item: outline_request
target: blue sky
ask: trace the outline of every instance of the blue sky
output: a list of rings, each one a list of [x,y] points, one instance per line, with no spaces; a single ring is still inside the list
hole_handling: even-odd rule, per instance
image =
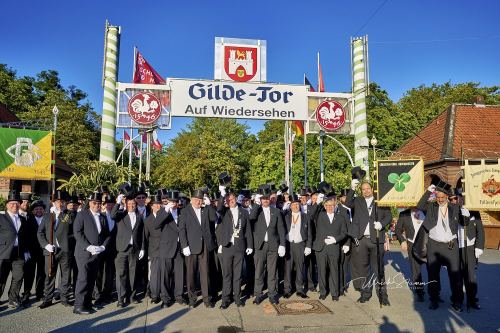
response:
[[[102,69],[105,19],[122,28],[119,69],[119,82],[130,82],[132,77],[133,47],[137,46],[147,60],[163,77],[202,78],[213,79],[214,40],[216,36],[267,40],[267,60],[268,82],[301,83],[305,72],[312,84],[317,85],[316,52],[320,51],[326,90],[336,92],[349,91],[351,86],[349,37],[369,34],[370,80],[379,83],[396,102],[409,89],[424,84],[475,81],[484,86],[499,85],[500,69],[500,2],[495,0],[438,0],[282,1],[224,1],[128,1],[36,1],[19,0],[3,2],[0,13],[0,61],[17,70],[18,74],[33,76],[42,70],[53,69],[59,72],[64,86],[75,85],[89,94],[88,98],[96,111],[101,113],[102,101],[101,73]],[[160,139],[166,142],[189,122],[189,118],[175,118],[172,130],[160,133]],[[252,133],[262,129],[262,122],[248,121]]]

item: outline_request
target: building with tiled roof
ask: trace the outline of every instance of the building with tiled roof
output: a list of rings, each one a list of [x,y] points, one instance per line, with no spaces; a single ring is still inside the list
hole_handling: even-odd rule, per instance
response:
[[[404,144],[397,150],[397,154],[422,156],[424,163],[425,187],[438,180],[442,180],[450,184],[455,188],[462,189],[462,172],[461,168],[464,159],[473,160],[487,159],[494,163],[500,159],[500,105],[485,105],[480,98],[475,104],[452,104],[418,133]],[[481,211],[481,217],[485,225],[490,225],[493,229],[489,230],[489,240],[493,242],[487,245],[495,248],[499,247],[500,233],[500,212]],[[497,235],[492,237],[492,232]]]

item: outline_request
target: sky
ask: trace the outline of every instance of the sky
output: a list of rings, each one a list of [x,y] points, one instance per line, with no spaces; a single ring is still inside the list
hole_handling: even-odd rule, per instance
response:
[[[105,20],[121,28],[118,82],[132,82],[133,50],[135,45],[150,64],[164,77],[214,79],[214,38],[221,37],[260,39],[267,41],[267,81],[302,85],[304,72],[313,84],[317,85],[317,51],[321,53],[321,63],[326,90],[332,92],[346,92],[351,90],[350,37],[368,35],[369,45],[370,81],[378,83],[394,101],[399,100],[409,89],[434,83],[478,82],[483,86],[500,85],[500,0],[378,0],[338,1],[330,0],[288,1],[276,0],[228,1],[224,0],[198,1],[129,1],[65,0],[39,1],[18,0],[3,2],[0,8],[0,62],[16,70],[19,76],[34,76],[41,71],[52,69],[58,71],[64,87],[74,85],[87,93],[89,101],[97,113],[101,113],[103,91],[101,87]],[[190,122],[191,118],[174,118],[171,131],[160,131],[160,140],[166,143]],[[263,128],[262,121],[247,121],[250,131],[256,133]]]

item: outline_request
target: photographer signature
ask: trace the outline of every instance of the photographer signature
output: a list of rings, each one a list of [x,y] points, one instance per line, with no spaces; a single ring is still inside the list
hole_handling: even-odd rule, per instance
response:
[[[363,283],[361,287],[362,289],[368,288],[370,289],[377,285],[382,286],[386,286],[387,289],[396,289],[403,288],[407,287],[411,289],[418,287],[421,288],[431,283],[438,282],[435,280],[424,282],[425,281],[419,282],[414,282],[409,278],[405,278],[402,273],[398,273],[393,276],[389,276],[387,279],[380,281],[377,280],[376,274],[372,274],[368,279],[365,277],[359,277],[350,281],[363,280]]]

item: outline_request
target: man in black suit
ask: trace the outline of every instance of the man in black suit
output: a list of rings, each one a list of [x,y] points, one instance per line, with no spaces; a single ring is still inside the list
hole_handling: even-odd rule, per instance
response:
[[[135,303],[139,303],[139,299],[136,296],[140,282],[138,263],[145,255],[144,230],[143,216],[137,210],[135,198],[132,192],[126,197],[122,194],[118,195],[117,202],[111,212],[111,217],[116,223],[117,230],[116,241],[116,245],[117,255],[115,260],[116,276],[116,283],[118,298],[117,307],[123,307],[131,300]]]
[[[357,277],[355,272],[353,272],[351,262],[351,240],[348,232],[348,237],[346,237],[344,241],[339,244],[341,246],[340,259],[340,270],[341,268],[340,277],[340,289],[341,295],[345,295],[347,293],[349,285],[349,281],[354,279]],[[348,227],[348,231],[350,227],[352,220],[352,213],[351,209],[345,205],[346,200],[349,189],[341,189],[338,199],[337,208],[347,217]]]
[[[325,209],[319,212],[316,222],[316,233],[313,243],[313,248],[316,252],[318,267],[319,286],[320,294],[319,298],[323,300],[326,299],[328,293],[327,284],[328,283],[333,302],[334,301],[339,301],[340,287],[339,283],[340,279],[340,245],[347,236],[347,219],[345,214],[343,214],[337,206],[336,194],[333,190],[332,192],[325,194],[325,199],[323,205]]]
[[[301,211],[299,197],[293,193],[290,196],[290,209],[285,216],[286,238],[287,253],[285,257],[284,284],[284,297],[287,298],[291,297],[293,289],[293,283],[292,276],[295,271],[295,284],[296,294],[302,298],[308,298],[304,287],[303,276],[305,257],[311,255],[312,239],[308,238],[309,232],[309,220],[307,214]]]
[[[106,218],[101,213],[101,205],[102,195],[98,192],[94,192],[88,199],[89,208],[84,208],[78,213],[74,223],[74,233],[76,241],[75,256],[78,267],[78,276],[75,291],[75,301],[73,313],[77,314],[90,314],[92,311],[92,295],[102,254],[106,249],[110,240],[109,230],[107,226]]]
[[[244,275],[245,283],[244,294],[249,297],[253,296],[254,289],[255,273],[254,253],[253,252],[249,255],[245,255],[244,260],[245,258]],[[240,193],[242,196],[241,207],[250,214],[252,206],[252,192],[248,189],[242,189]],[[249,225],[251,230],[253,230],[253,222],[255,221],[249,219]],[[253,246],[253,243],[250,245]]]
[[[281,213],[278,208],[270,207],[270,202],[271,188],[267,185],[262,185],[259,189],[260,201],[252,209],[250,216],[250,220],[255,220],[253,229],[254,247],[255,253],[254,257],[255,265],[255,284],[254,291],[255,295],[254,304],[260,304],[264,299],[263,293],[264,283],[264,278],[266,274],[266,266],[267,268],[267,281],[269,301],[273,304],[278,304],[277,291],[277,280],[276,282],[278,256],[284,257],[286,252],[285,228]]]
[[[20,306],[19,294],[23,279],[25,262],[31,258],[30,252],[32,247],[37,244],[29,244],[32,239],[30,236],[30,228],[27,221],[23,216],[19,215],[19,208],[21,201],[18,193],[11,191],[8,195],[6,202],[6,210],[5,214],[0,214],[0,296],[3,294],[9,273],[12,272],[12,276],[10,288],[8,294],[9,301],[8,306],[12,308],[16,308]]]
[[[252,254],[253,239],[251,227],[249,221],[249,213],[243,208],[238,206],[235,192],[230,192],[229,194],[219,199],[217,212],[222,216],[221,222],[217,229],[217,242],[219,246],[218,251],[221,255],[222,259],[222,270],[223,280],[221,309],[227,309],[230,303],[231,294],[237,307],[243,306],[241,299],[241,279],[244,256]]]
[[[144,221],[145,248],[147,248],[147,252],[150,263],[149,270],[150,272],[149,285],[151,296],[151,301],[154,305],[160,302],[160,294],[162,281],[161,278],[160,241],[162,230],[154,227],[162,223],[155,223],[155,219],[166,219],[168,215],[164,209],[162,209],[161,192],[151,196],[150,202],[152,210],[150,215]],[[170,299],[164,301],[165,304],[170,303]]]
[[[204,193],[202,189],[196,189],[192,197],[190,204],[182,210],[179,224],[180,228],[179,235],[183,253],[186,258],[187,278],[186,279],[190,306],[195,308],[197,298],[195,280],[198,271],[200,280],[204,305],[208,308],[213,308],[213,302],[210,295],[209,266],[210,253],[216,248],[215,221],[209,218],[216,215],[212,212],[213,208],[210,204],[202,207],[204,197]]]
[[[353,211],[353,220],[349,232],[355,243],[352,249],[352,262],[355,269],[363,283],[360,290],[361,295],[357,302],[364,303],[371,299],[372,294],[373,284],[375,284],[380,304],[390,306],[387,293],[387,288],[385,283],[384,260],[385,227],[391,222],[392,218],[389,208],[383,207],[378,207],[373,195],[373,189],[370,183],[366,182],[361,182],[361,197],[354,197],[356,187],[360,184],[359,179],[353,179],[346,201],[346,206],[350,207]],[[377,263],[377,246],[379,247],[380,261]],[[380,275],[380,282],[378,278]]]
[[[439,306],[439,282],[438,284],[441,266],[446,266],[450,283],[452,293],[451,300],[452,302],[451,309],[456,312],[462,312],[462,304],[464,296],[462,287],[462,278],[460,264],[459,248],[457,238],[459,221],[471,214],[466,210],[462,213],[460,206],[450,203],[448,200],[450,185],[441,181],[436,185],[430,185],[419,201],[417,208],[423,211],[426,215],[421,229],[429,236],[426,246],[428,279],[428,290],[431,303],[429,308],[435,311]],[[428,202],[429,197],[436,190],[436,202]],[[422,230],[420,230],[419,237],[421,237]],[[413,251],[420,252],[418,248]]]
[[[43,301],[39,307],[43,309],[52,305],[52,301],[54,297],[55,285],[58,268],[60,269],[61,275],[61,279],[59,283],[59,290],[61,302],[64,306],[72,306],[69,302],[70,276],[70,264],[72,253],[70,247],[70,240],[74,239],[73,230],[73,214],[66,209],[67,194],[63,191],[56,191],[53,196],[53,211],[44,215],[38,229],[38,241],[40,245],[44,250],[43,253],[45,257],[45,285]],[[50,262],[52,262],[51,271],[49,275]]]
[[[30,228],[30,241],[33,245],[31,255],[31,259],[25,263],[24,272],[24,291],[22,303],[26,306],[29,302],[29,300],[34,282],[35,284],[35,290],[36,302],[43,298],[45,275],[45,262],[43,253],[43,249],[39,244],[37,237],[38,228],[41,223],[42,222],[46,207],[43,201],[37,200],[31,204],[31,209],[32,213],[28,213],[27,221]]]
[[[106,219],[108,231],[111,236],[105,251],[101,255],[94,292],[95,300],[95,304],[100,304],[112,302],[112,295],[116,272],[115,267],[115,262],[117,254],[116,245],[117,226],[115,222],[111,217],[111,212],[114,206],[116,200],[113,196],[107,195],[104,200],[105,209],[103,215]]]
[[[459,225],[458,233],[459,237],[461,264],[464,271],[463,274],[468,306],[479,311],[480,307],[477,296],[477,289],[478,291],[476,272],[479,257],[483,254],[485,238],[484,235],[484,229],[479,212],[475,211],[471,213],[470,219],[464,218]],[[465,249],[465,238],[467,238],[467,245]],[[467,237],[465,237],[465,232],[467,233]],[[467,271],[465,271],[466,265],[467,267]]]
[[[320,210],[318,205],[322,202],[322,197],[319,198],[319,203],[318,200],[319,192],[315,189],[307,187],[302,189],[300,193],[301,205],[301,212],[306,213],[309,221],[309,225],[311,236],[312,234],[311,240],[315,235],[315,225],[317,216]],[[307,289],[312,292],[317,291],[318,278],[316,254],[315,255],[314,249],[311,248],[311,254],[305,257],[305,266],[306,272],[304,284],[305,289]]]
[[[425,216],[421,211],[413,207],[413,208],[402,211],[399,216],[395,231],[398,241],[400,242],[402,251],[407,252],[410,265],[411,279],[412,283],[411,287],[414,291],[417,297],[418,302],[424,302],[424,291],[421,267],[423,263],[413,256],[413,245],[417,234],[421,226]]]

